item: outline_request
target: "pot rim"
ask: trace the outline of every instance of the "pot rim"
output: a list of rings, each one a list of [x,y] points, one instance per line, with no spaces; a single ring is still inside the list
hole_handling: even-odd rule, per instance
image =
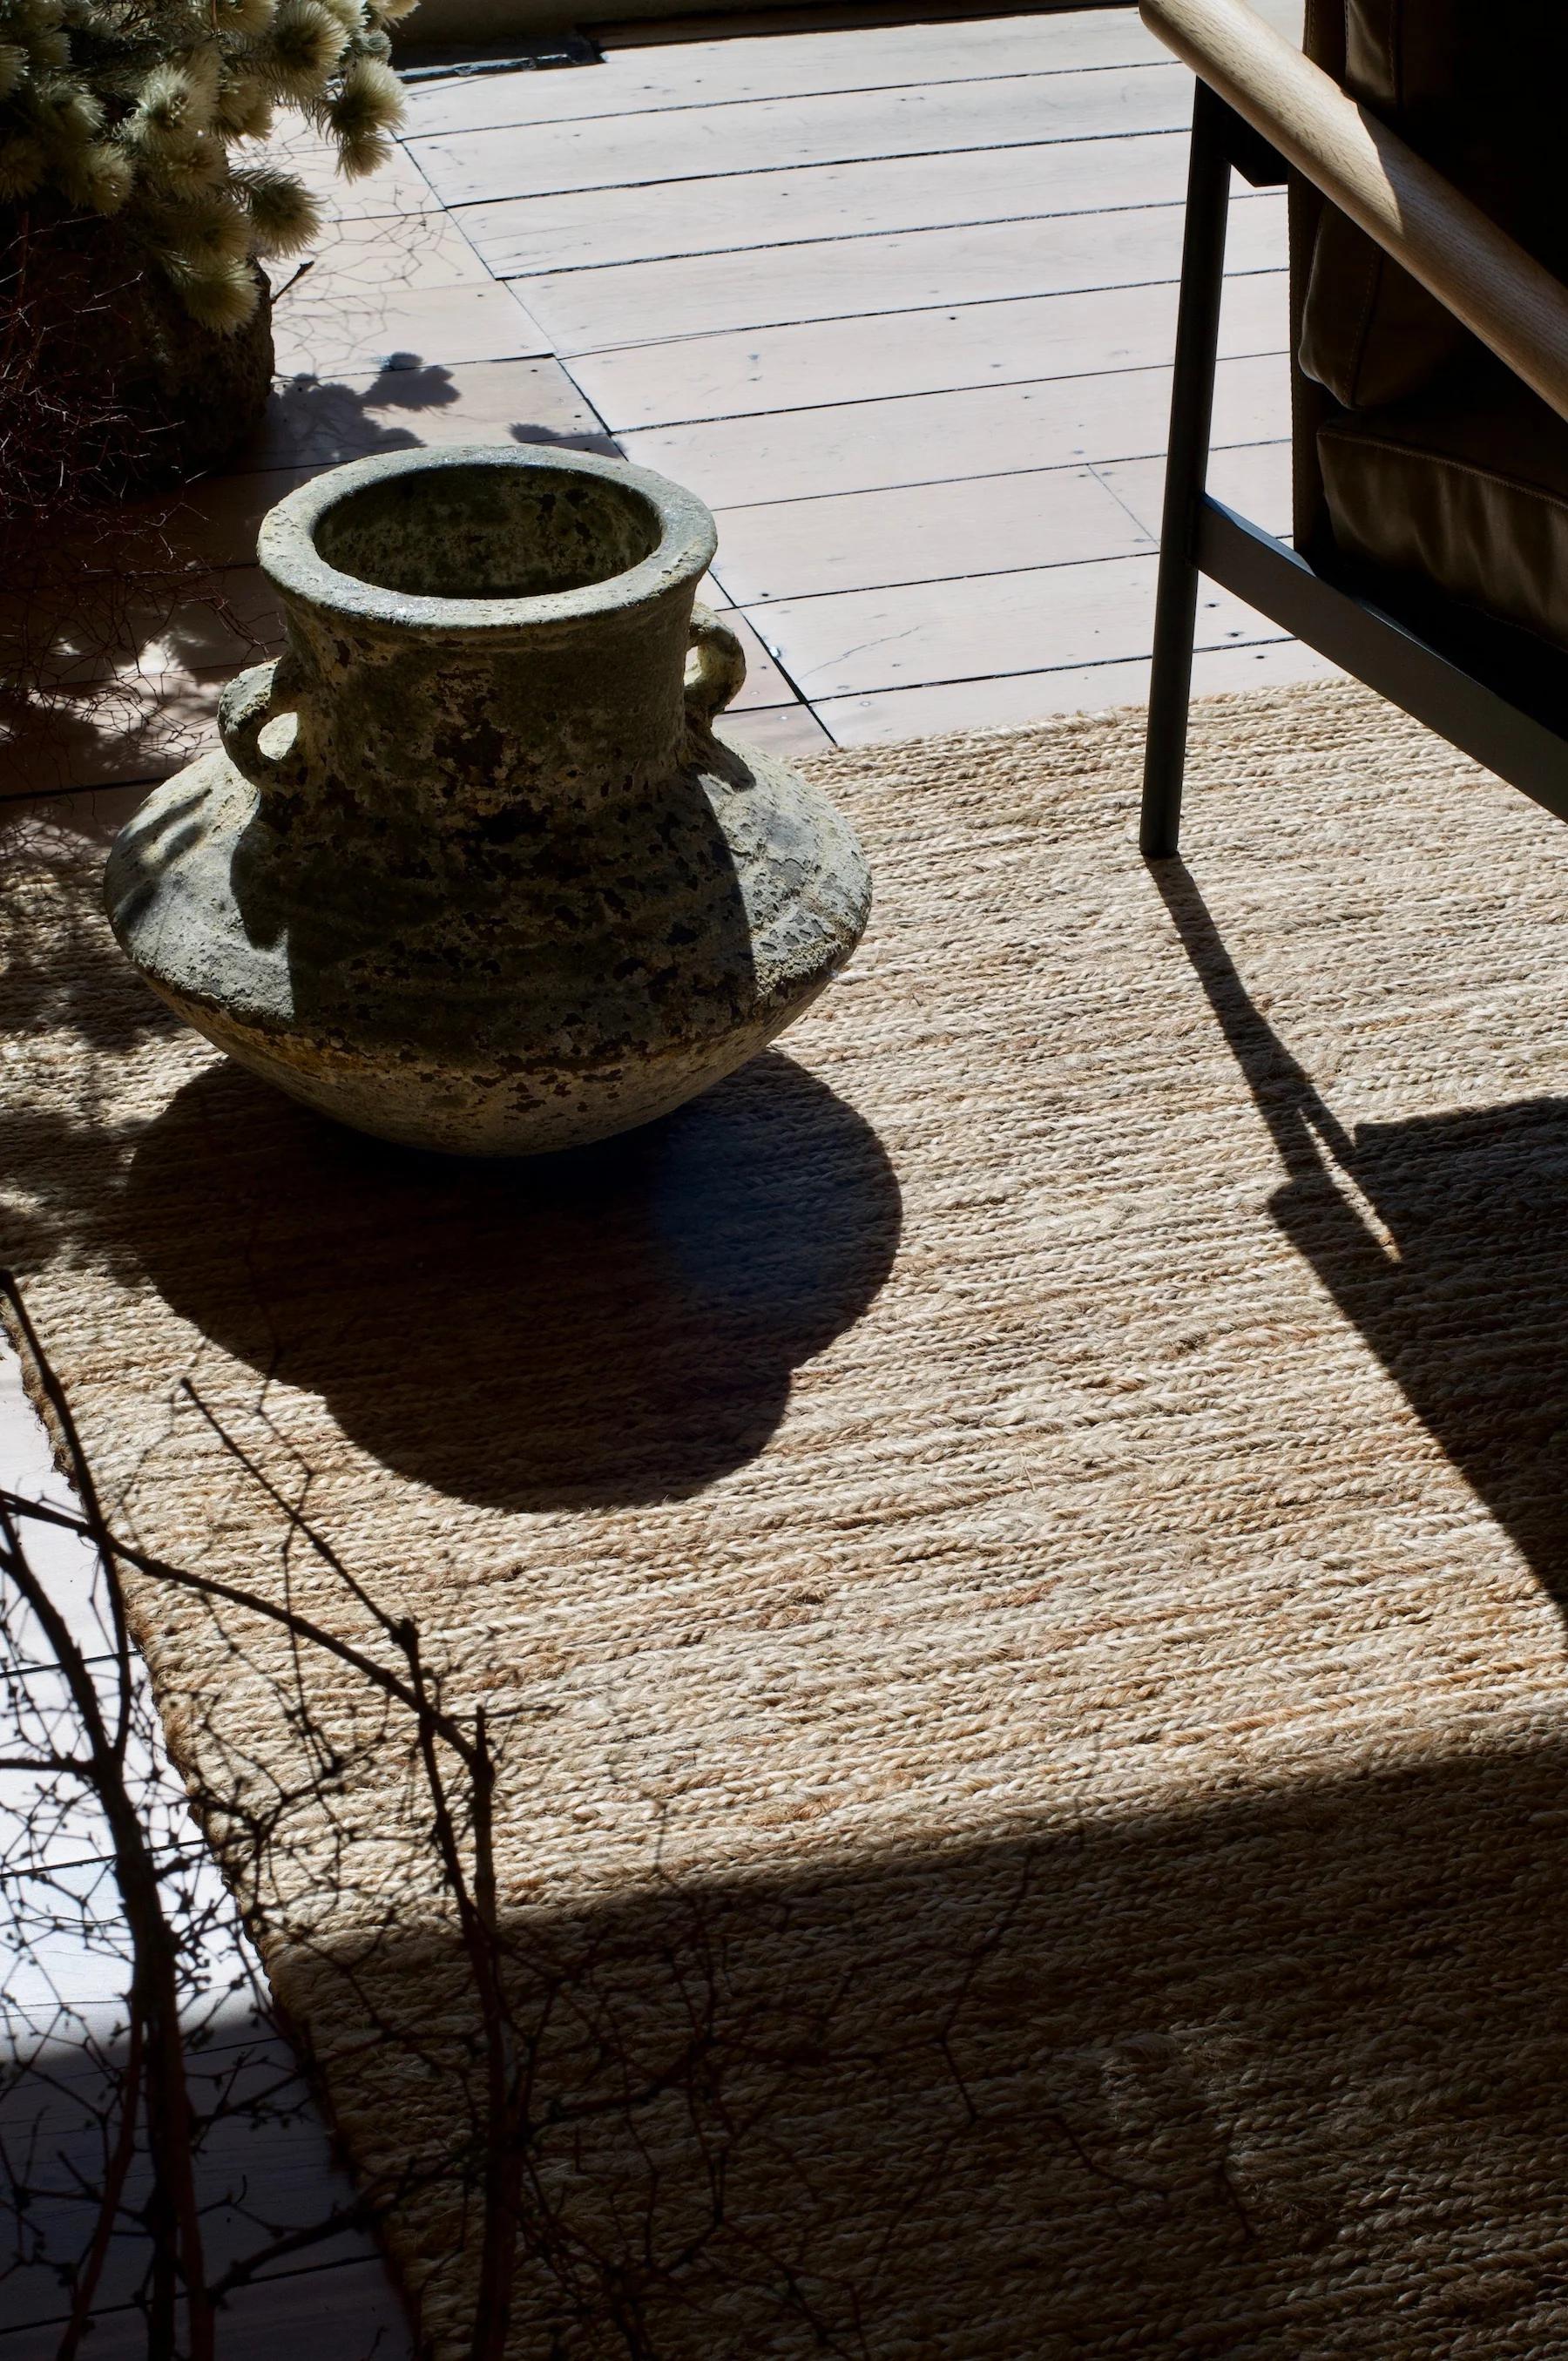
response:
[[[697,496],[666,478],[621,459],[548,445],[482,445],[413,448],[375,455],[331,469],[291,492],[267,513],[258,531],[258,563],[284,597],[350,620],[478,637],[641,609],[702,577],[717,550],[717,532],[710,511]],[[655,511],[661,533],[653,551],[633,567],[570,590],[502,598],[460,598],[401,592],[363,580],[329,565],[318,553],[314,536],[321,521],[339,504],[370,486],[400,477],[475,467],[585,476],[640,493]]]

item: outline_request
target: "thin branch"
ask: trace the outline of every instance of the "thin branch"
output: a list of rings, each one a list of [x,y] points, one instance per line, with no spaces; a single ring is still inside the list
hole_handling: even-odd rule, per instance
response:
[[[104,1568],[109,1600],[114,1653],[122,1671],[119,1708],[114,1743],[115,1760],[122,1763],[128,1734],[130,1642],[121,1587],[114,1575],[114,1548],[95,1484],[66,1393],[44,1350],[11,1271],[0,1269],[0,1297],[8,1308],[33,1378],[52,1412],[56,1433],[68,1455],[70,1481],[83,1506],[85,1535],[92,1540]]]
[[[436,1708],[422,1706],[414,1689],[352,1644],[305,1616],[220,1579],[183,1570],[122,1540],[114,1543],[116,1557],[139,1572],[191,1592],[234,1605],[302,1636],[360,1673],[373,1685],[417,1716],[428,1709],[440,1738],[467,1763],[474,1743],[457,1722]],[[15,1516],[88,1537],[92,1531],[83,1520],[0,1488],[0,1509]]]
[[[91,2311],[114,2231],[135,2149],[143,2057],[143,2027],[139,2016],[133,2020],[127,2056],[121,2080],[121,2117],[119,2130],[99,2199],[93,2235],[74,2286],[71,2313],[55,2361],[72,2361],[89,2327]]]

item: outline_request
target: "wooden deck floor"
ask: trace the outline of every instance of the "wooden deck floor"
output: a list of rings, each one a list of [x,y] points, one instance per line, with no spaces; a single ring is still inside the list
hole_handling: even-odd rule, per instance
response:
[[[1139,698],[1146,679],[1191,81],[1124,7],[985,19],[671,38],[657,25],[606,32],[601,64],[424,80],[410,90],[405,137],[386,170],[346,187],[308,140],[289,149],[334,216],[308,270],[278,274],[279,387],[264,431],[229,475],[193,492],[178,524],[189,546],[225,566],[231,623],[203,608],[121,653],[140,709],[136,728],[106,730],[76,759],[82,782],[149,778],[184,757],[234,665],[275,642],[279,621],[250,560],[258,516],[304,473],[363,453],[424,443],[518,439],[621,451],[698,489],[718,516],[715,596],[736,608],[751,664],[734,727],[795,749],[1032,718]],[[1237,190],[1215,423],[1215,486],[1281,526],[1288,508],[1284,200]],[[1198,686],[1235,687],[1326,669],[1230,596],[1211,590],[1200,608]],[[1298,18],[1300,0],[1268,0],[1281,24]]]
[[[1190,85],[1124,8],[1031,16],[676,36],[654,25],[605,34],[602,65],[427,81],[411,91],[407,137],[384,171],[345,190],[308,143],[291,150],[334,211],[316,260],[280,291],[276,319],[281,379],[262,434],[234,471],[192,493],[180,524],[186,544],[224,567],[232,614],[269,644],[278,623],[251,558],[259,515],[305,474],[361,453],[421,444],[514,439],[622,451],[693,486],[718,515],[715,598],[734,608],[752,664],[732,727],[798,751],[1135,700],[1146,677]],[[1238,192],[1225,311],[1213,481],[1266,522],[1283,527],[1287,507],[1284,224],[1278,197]],[[140,718],[86,750],[76,775],[104,784],[155,777],[182,753],[247,644],[205,610],[122,652]],[[255,2288],[226,2324],[223,2354],[396,2355],[407,2348],[375,2258],[345,2242],[329,2259]],[[1229,688],[1323,670],[1316,658],[1213,590],[1201,608],[1198,686]],[[5,1993],[17,2025],[60,1986],[88,2013],[111,2005],[120,1980],[111,1925],[97,1944],[25,1967]],[[0,2285],[0,2361],[42,2361],[58,2343],[59,2291],[35,2274]],[[302,2108],[254,2167],[307,2213],[331,2186],[325,2136]],[[12,1372],[0,1371],[0,1475],[21,1487],[47,1484],[47,1460]],[[136,2352],[134,2319],[106,2309],[93,2352]],[[107,825],[122,798],[91,796],[75,808],[83,826]],[[214,1955],[214,1993],[243,1961]]]

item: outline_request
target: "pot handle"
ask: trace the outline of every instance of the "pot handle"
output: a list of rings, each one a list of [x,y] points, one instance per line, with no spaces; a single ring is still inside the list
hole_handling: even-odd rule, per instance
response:
[[[292,694],[296,672],[286,656],[248,668],[235,677],[223,691],[218,704],[218,729],[224,749],[236,768],[254,785],[262,789],[293,780],[295,767],[290,756],[269,757],[258,746],[259,732],[271,720],[297,708]]]
[[[746,664],[744,650],[736,633],[710,609],[699,605],[694,609],[690,627],[691,644],[697,656],[696,675],[685,685],[687,716],[706,726],[734,698],[745,682]]]

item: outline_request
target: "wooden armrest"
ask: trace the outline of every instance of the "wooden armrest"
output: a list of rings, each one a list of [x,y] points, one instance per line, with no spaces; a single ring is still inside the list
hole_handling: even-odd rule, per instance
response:
[[[1562,417],[1568,420],[1568,290],[1497,226],[1483,212],[1240,0],[1139,0],[1144,23],[1313,184],[1431,292]]]

